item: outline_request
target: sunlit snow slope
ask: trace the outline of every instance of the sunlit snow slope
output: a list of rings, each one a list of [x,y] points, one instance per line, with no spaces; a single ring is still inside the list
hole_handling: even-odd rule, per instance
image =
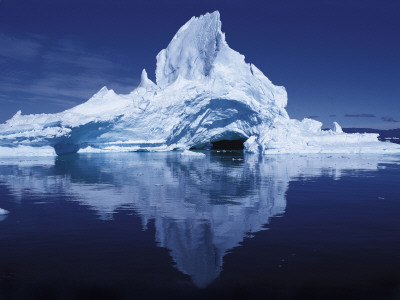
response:
[[[400,146],[394,144],[378,142],[376,134],[344,134],[337,123],[332,131],[321,131],[321,122],[308,119],[301,121],[290,119],[285,109],[287,102],[287,95],[284,87],[276,86],[258,69],[253,65],[245,62],[244,56],[229,47],[221,30],[220,14],[215,12],[198,17],[194,17],[181,27],[168,46],[157,55],[156,84],[149,79],[143,69],[140,85],[128,95],[119,95],[104,87],[88,101],[71,109],[55,114],[22,115],[20,111],[4,124],[0,124],[0,155],[50,155],[75,152],[134,151],[161,151],[178,149],[201,148],[208,143],[223,140],[245,140],[245,151],[268,154],[283,153],[327,153],[400,152]]]

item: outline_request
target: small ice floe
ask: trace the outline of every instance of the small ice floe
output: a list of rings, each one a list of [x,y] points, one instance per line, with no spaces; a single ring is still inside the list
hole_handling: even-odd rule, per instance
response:
[[[205,158],[206,156],[206,154],[198,152],[190,151],[188,150],[183,151],[180,155],[182,157],[199,158]]]
[[[163,184],[154,184],[154,186],[163,186]]]
[[[378,197],[378,199],[382,200],[386,199],[383,197]]]
[[[0,208],[0,215],[5,215],[9,214],[9,211],[8,211],[4,209]]]
[[[232,161],[243,161],[243,159],[241,158],[232,158]]]

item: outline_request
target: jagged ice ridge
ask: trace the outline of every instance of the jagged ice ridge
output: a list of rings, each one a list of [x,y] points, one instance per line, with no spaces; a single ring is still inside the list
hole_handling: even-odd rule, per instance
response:
[[[298,120],[290,119],[286,111],[287,95],[284,87],[276,86],[254,65],[246,63],[244,56],[229,47],[221,30],[220,14],[216,11],[191,19],[179,29],[168,46],[157,55],[156,83],[151,81],[143,69],[140,85],[129,94],[120,95],[104,87],[85,103],[59,113],[22,115],[21,110],[4,124],[0,124],[0,155],[51,155],[78,152],[155,151],[165,151],[177,149],[201,148],[211,142],[223,140],[245,140],[244,151],[266,154],[293,153],[400,153],[400,145],[379,142],[376,134],[344,134],[337,122],[331,131],[321,131],[322,123],[311,119]]]

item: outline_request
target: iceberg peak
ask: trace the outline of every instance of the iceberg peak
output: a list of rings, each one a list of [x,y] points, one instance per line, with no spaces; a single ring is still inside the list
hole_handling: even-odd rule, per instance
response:
[[[146,89],[150,87],[151,88],[155,88],[156,86],[154,82],[149,79],[147,73],[145,69],[143,69],[141,75],[141,79],[140,83],[138,87],[146,88]]]
[[[22,111],[20,110],[18,110],[13,116],[10,120],[6,121],[9,122],[11,122],[16,120],[17,119],[22,115]]]
[[[92,96],[92,98],[100,98],[105,96],[109,91],[107,87],[108,86],[103,86],[97,93]]]
[[[22,114],[21,110],[18,110],[13,116],[12,118],[6,121],[6,124],[11,127],[12,127],[17,124],[19,119],[21,118]]]
[[[180,76],[185,79],[190,80],[198,80],[210,74],[214,61],[221,46],[225,42],[225,38],[221,30],[221,24],[219,12],[206,13],[206,14],[199,17],[193,17],[184,25],[180,28],[166,48],[159,52],[157,56],[156,81],[158,86],[164,87],[174,82]]]
[[[20,115],[21,117],[22,111],[20,110],[18,110],[14,115],[12,118],[13,119],[18,118]]]
[[[343,133],[342,127],[336,122],[333,122],[334,126],[333,131],[337,133]]]

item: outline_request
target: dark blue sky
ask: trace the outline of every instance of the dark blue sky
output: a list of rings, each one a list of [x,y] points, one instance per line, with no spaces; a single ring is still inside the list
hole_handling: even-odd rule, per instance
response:
[[[247,62],[253,63],[276,84],[285,86],[288,92],[288,111],[291,117],[300,119],[312,116],[329,127],[332,121],[336,120],[345,127],[352,126],[384,128],[400,128],[400,0],[338,0],[212,1],[98,0],[94,1],[76,0],[0,0],[0,123],[10,118],[20,108],[23,114],[60,111],[85,101],[105,85],[120,93],[129,92],[138,84],[142,68],[146,68],[150,78],[154,80],[155,58],[160,50],[166,47],[177,30],[193,16],[217,10],[221,13],[222,27],[230,47],[245,55]]]

